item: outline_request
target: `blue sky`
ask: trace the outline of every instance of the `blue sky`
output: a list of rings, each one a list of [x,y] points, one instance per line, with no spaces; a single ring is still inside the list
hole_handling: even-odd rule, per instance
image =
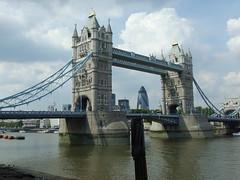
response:
[[[86,23],[89,12],[94,8],[100,25],[106,26],[110,17],[113,34],[113,46],[147,55],[154,53],[158,58],[162,49],[166,57],[174,40],[184,47],[186,53],[190,47],[193,58],[194,76],[203,90],[217,107],[223,102],[225,98],[240,96],[240,14],[239,10],[240,4],[239,0],[213,0],[209,1],[187,0],[104,0],[100,1],[96,0],[85,1],[81,0],[20,0],[0,0],[0,83],[0,98],[14,94],[35,84],[54,72],[71,59],[71,38],[75,22],[79,32]],[[117,99],[129,98],[131,108],[136,108],[137,93],[142,85],[147,89],[151,108],[155,110],[161,101],[161,85],[159,76],[113,67],[113,93],[117,94]],[[27,107],[22,107],[18,109],[46,109],[49,104],[56,103],[59,110],[62,103],[71,103],[71,83],[69,83],[53,95],[42,101]],[[199,95],[195,92],[195,105],[203,105]]]

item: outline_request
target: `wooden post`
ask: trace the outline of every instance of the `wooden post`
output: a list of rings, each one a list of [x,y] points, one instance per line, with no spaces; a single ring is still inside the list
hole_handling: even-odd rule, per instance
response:
[[[132,155],[135,165],[135,179],[138,180],[147,180],[147,168],[145,154],[145,147],[144,136],[144,132],[143,121],[140,119],[133,118],[131,122],[131,129]]]

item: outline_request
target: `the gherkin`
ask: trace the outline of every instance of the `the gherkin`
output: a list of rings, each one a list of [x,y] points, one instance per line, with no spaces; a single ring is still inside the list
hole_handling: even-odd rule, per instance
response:
[[[138,92],[137,107],[137,109],[149,109],[149,102],[147,93],[144,87],[142,86]]]

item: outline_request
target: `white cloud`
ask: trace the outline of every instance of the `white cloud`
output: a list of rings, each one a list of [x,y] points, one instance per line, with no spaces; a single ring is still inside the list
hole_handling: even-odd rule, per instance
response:
[[[227,22],[227,30],[230,35],[240,35],[240,18],[236,19],[229,19]]]
[[[119,46],[120,48],[146,54],[154,53],[160,55],[160,50],[169,51],[171,47],[172,42],[176,40],[181,43],[185,43],[191,40],[192,36],[193,29],[190,25],[190,22],[184,18],[179,17],[176,12],[174,8],[164,8],[162,10],[150,13],[143,12],[139,13],[135,13],[130,16],[126,22],[125,28],[121,33],[120,37],[125,42]]]
[[[208,91],[209,92],[215,92],[219,79],[219,74],[215,72],[211,71],[201,70],[195,75],[196,79],[197,82],[204,92]]]
[[[12,95],[30,87],[40,82],[59,69],[63,63],[64,62],[50,62],[46,63],[46,61],[44,64],[40,62],[30,63],[16,63],[0,62],[0,77],[5,77],[0,79],[0,98],[1,98]]]
[[[237,54],[239,54],[240,56],[240,36],[235,36],[231,38],[230,38],[227,43],[227,47],[229,48],[230,52]]]
[[[233,53],[237,55],[240,55],[240,18],[236,19],[229,19],[227,22],[227,30],[230,36],[232,36],[227,42],[227,46],[231,53]]]
[[[61,47],[66,49],[70,49],[71,45],[71,33],[70,33],[68,28],[60,27],[58,28],[53,28],[55,29],[47,28],[35,28],[25,33],[25,35],[27,38],[31,38],[34,42],[38,44],[42,44],[46,43],[54,46],[57,47],[61,46]]]
[[[239,86],[240,88],[240,72],[230,72],[225,76],[223,78],[225,81],[226,85],[231,86]]]

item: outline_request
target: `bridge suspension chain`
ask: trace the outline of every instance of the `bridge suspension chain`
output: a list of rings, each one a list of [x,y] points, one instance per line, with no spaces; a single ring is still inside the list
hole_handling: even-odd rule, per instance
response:
[[[214,106],[214,104],[209,100],[200,87],[194,78],[193,77],[193,81],[199,93],[204,101],[208,107],[214,111],[215,113],[212,115],[210,115],[215,117],[219,116],[230,117],[234,117],[236,115],[240,112],[240,107],[233,112],[229,114],[228,115],[224,114],[223,110],[223,106],[220,110]]]
[[[195,86],[197,89],[200,95],[208,107],[214,111],[216,113],[214,114],[220,115],[224,115],[224,113],[220,110],[209,100],[200,87],[194,78],[193,77],[193,81],[195,85]]]
[[[5,108],[9,108],[13,107],[14,108],[21,105],[28,104],[37,100],[39,100],[50,94],[62,86],[69,80],[74,76],[81,70],[92,55],[94,53],[90,53],[89,55],[82,60],[69,70],[68,70],[70,65],[72,64],[72,60],[70,61],[56,72],[44,80],[29,88],[23,91],[17,93],[8,97],[1,99],[0,100],[0,110]]]

